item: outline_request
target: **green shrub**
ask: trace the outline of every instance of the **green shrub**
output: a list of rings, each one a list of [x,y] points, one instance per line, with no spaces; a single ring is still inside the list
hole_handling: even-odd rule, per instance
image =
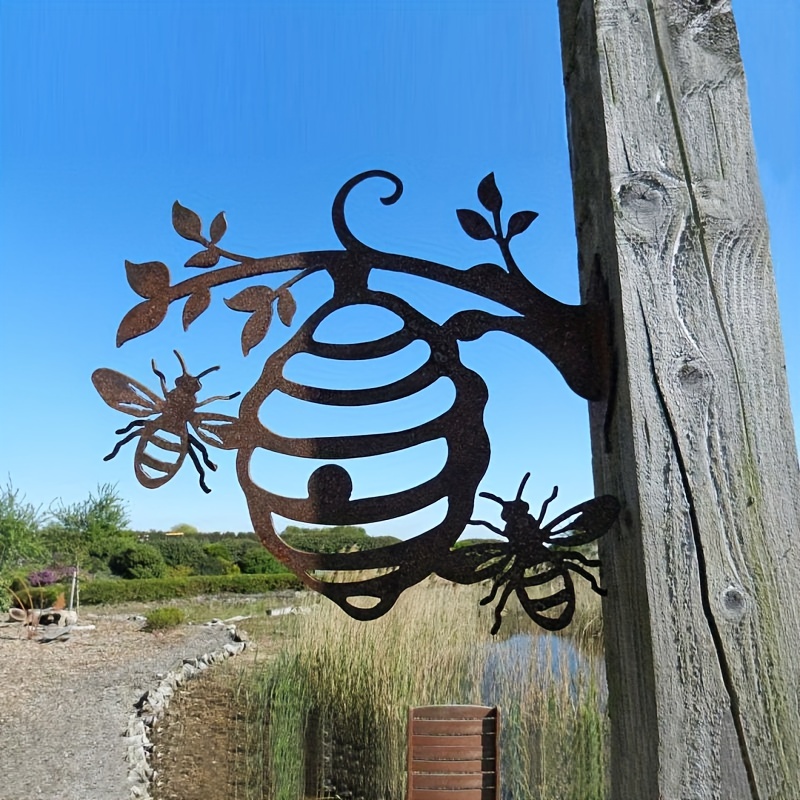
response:
[[[285,572],[285,567],[259,543],[255,543],[253,547],[248,548],[237,562],[242,573],[251,574],[277,574]]]
[[[134,579],[160,578],[166,574],[167,568],[163,558],[159,550],[149,544],[138,543],[127,546],[110,558],[109,565],[113,573],[123,578]]]
[[[368,536],[363,542],[359,542],[358,546],[360,550],[366,550],[375,549],[399,543],[402,540],[396,537],[387,535],[380,536]]]
[[[194,573],[199,573],[206,556],[201,543],[196,537],[177,536],[173,537],[153,538],[149,543],[160,551],[164,560],[169,567],[187,567]]]
[[[224,560],[233,561],[231,552],[224,541],[219,541],[217,542],[209,543],[203,545],[203,549],[206,554]]]
[[[287,526],[282,535],[283,540],[292,547],[304,551],[319,553],[335,553],[347,551],[354,548],[363,549],[369,537],[363,528],[352,526],[338,526],[330,528],[304,528],[296,526]]]
[[[240,572],[239,568],[233,561],[211,554],[206,554],[198,572],[202,576],[214,576],[238,574]]]
[[[286,589],[299,589],[303,586],[297,577],[291,574],[259,575],[238,575],[203,576],[193,576],[186,578],[166,578],[139,580],[95,580],[81,584],[81,602],[88,605],[98,605],[131,602],[162,601],[177,598],[226,593],[239,594],[259,594]],[[53,587],[42,587],[48,589]]]
[[[148,613],[145,629],[149,631],[161,630],[177,626],[181,624],[185,621],[185,614],[183,609],[171,607],[156,609]]]
[[[194,526],[190,524],[186,523],[178,523],[180,524],[173,525],[170,529],[171,532],[186,534],[191,535],[198,534],[198,529]]]

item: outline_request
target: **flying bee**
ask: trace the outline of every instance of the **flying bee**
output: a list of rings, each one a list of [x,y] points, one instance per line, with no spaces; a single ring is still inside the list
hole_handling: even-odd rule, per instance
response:
[[[529,513],[529,504],[522,499],[522,493],[531,474],[527,473],[522,480],[514,500],[506,501],[491,493],[483,492],[479,496],[496,501],[502,508],[501,517],[506,524],[503,530],[484,520],[470,520],[470,524],[483,526],[508,540],[507,542],[484,542],[451,551],[451,563],[439,574],[462,583],[472,583],[490,579],[494,581],[490,594],[479,602],[483,605],[493,602],[502,586],[502,592],[494,611],[495,621],[490,633],[496,634],[501,626],[502,612],[511,593],[515,591],[522,607],[535,622],[547,630],[560,630],[571,622],[575,609],[575,590],[571,572],[584,577],[597,594],[606,594],[586,567],[598,567],[600,562],[570,548],[592,542],[608,531],[619,513],[619,503],[614,497],[607,495],[595,498],[570,509],[547,524],[542,524],[548,507],[558,494],[558,487],[554,487],[552,494],[545,500],[537,518]],[[546,584],[559,579],[562,587],[547,596],[533,598],[528,595],[529,588]],[[556,617],[542,613],[560,606],[565,606]]]
[[[136,417],[154,419],[138,419],[115,432],[120,435],[126,434],[103,460],[108,461],[116,456],[123,445],[139,437],[134,458],[134,471],[139,482],[147,488],[158,488],[175,476],[188,453],[198,473],[200,486],[205,493],[211,492],[205,482],[205,472],[198,456],[199,452],[206,467],[214,472],[218,468],[210,459],[205,445],[222,446],[222,439],[218,432],[225,426],[237,421],[236,417],[206,412],[198,413],[198,409],[214,401],[234,399],[240,392],[225,396],[216,396],[197,402],[197,394],[201,388],[200,378],[220,368],[216,366],[207,369],[196,376],[188,374],[185,363],[177,349],[175,353],[183,372],[175,381],[175,388],[168,390],[165,375],[156,367],[155,359],[151,361],[152,370],[161,382],[162,398],[142,384],[114,370],[102,368],[93,373],[92,382],[104,401],[113,408]],[[165,460],[156,456],[152,451],[158,449],[177,454],[177,459]]]

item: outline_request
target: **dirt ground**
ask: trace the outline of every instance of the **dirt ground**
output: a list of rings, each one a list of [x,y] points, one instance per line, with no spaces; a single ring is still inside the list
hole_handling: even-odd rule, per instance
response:
[[[237,720],[231,671],[237,669],[234,664],[227,664],[207,672],[181,689],[171,705],[167,714],[157,726],[153,739],[155,747],[151,765],[157,772],[152,792],[155,800],[227,800],[234,798],[236,790],[234,771],[240,757],[234,735]]]
[[[167,713],[158,723],[153,733],[154,749],[150,765],[157,771],[151,790],[154,800],[234,800],[242,795],[242,780],[237,778],[237,770],[244,760],[241,738],[237,737],[237,727],[243,722],[242,711],[235,699],[236,686],[242,672],[252,668],[254,662],[272,658],[281,649],[281,635],[274,636],[276,625],[253,620],[240,623],[239,627],[249,637],[249,647],[239,656],[209,670],[200,677],[185,684],[174,697]]]

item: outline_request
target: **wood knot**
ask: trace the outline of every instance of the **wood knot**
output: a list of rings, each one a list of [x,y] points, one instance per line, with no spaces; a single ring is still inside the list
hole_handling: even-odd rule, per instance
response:
[[[635,226],[642,229],[642,233],[651,230],[663,217],[666,209],[669,205],[669,190],[655,173],[636,173],[626,177],[621,183],[617,191],[617,199],[624,218]]]
[[[723,615],[729,620],[734,621],[739,621],[744,617],[747,612],[749,603],[748,597],[742,589],[736,586],[730,585],[723,590],[720,597]]]
[[[710,377],[705,368],[701,366],[695,361],[691,359],[684,359],[678,368],[677,375],[679,381],[684,391],[691,394],[696,394],[705,390],[709,382]]]

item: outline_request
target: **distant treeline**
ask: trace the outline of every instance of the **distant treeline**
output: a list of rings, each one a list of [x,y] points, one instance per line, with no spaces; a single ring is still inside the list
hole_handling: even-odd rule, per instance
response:
[[[171,531],[135,531],[130,529],[127,505],[112,485],[102,485],[84,501],[68,505],[55,500],[46,513],[33,506],[9,483],[0,493],[0,608],[8,603],[9,588],[32,588],[59,585],[69,582],[77,566],[83,578],[116,580],[183,579],[199,576],[273,575],[285,574],[289,570],[269,553],[252,532],[219,532],[201,533],[189,524],[176,525]],[[400,541],[391,536],[370,537],[361,527],[346,526],[324,529],[289,526],[283,535],[288,544],[302,550],[327,553],[372,549]]]

